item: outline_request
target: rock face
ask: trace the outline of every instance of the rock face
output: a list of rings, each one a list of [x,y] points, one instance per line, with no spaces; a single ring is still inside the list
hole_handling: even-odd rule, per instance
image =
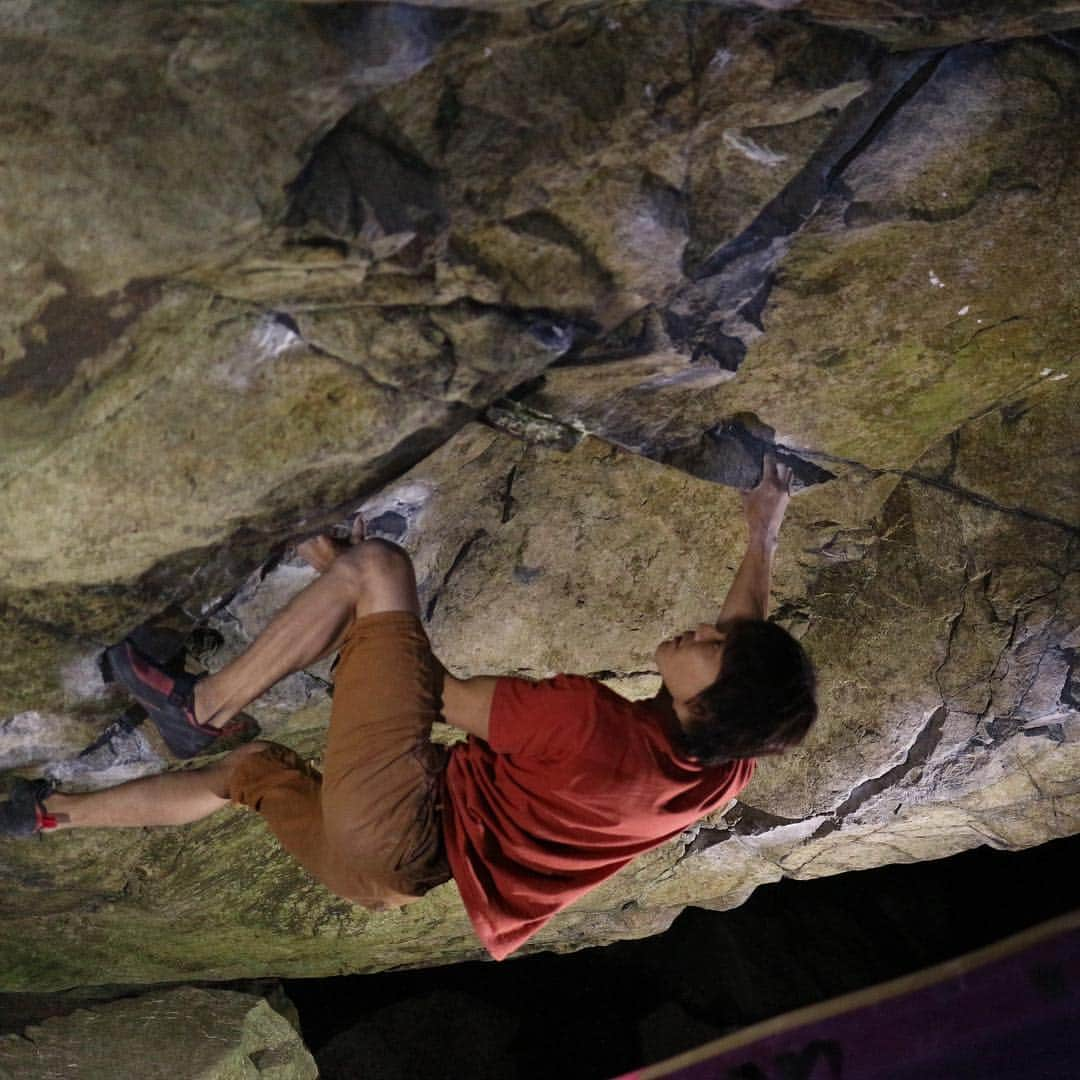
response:
[[[0,61],[13,89],[0,129],[7,304],[0,320],[0,535],[7,567],[0,589],[0,768],[86,790],[171,767],[155,732],[101,679],[97,657],[130,631],[160,657],[215,668],[237,653],[310,577],[287,544],[362,507],[372,529],[413,552],[429,631],[441,658],[458,673],[593,673],[632,697],[656,691],[652,652],[661,637],[716,613],[742,553],[738,486],[754,483],[766,442],[794,467],[797,485],[776,568],[773,609],[819,664],[822,720],[804,747],[763,765],[737,805],[642,859],[551,923],[531,947],[562,950],[661,930],[685,904],[734,907],[760,883],[946,855],[981,843],[1020,849],[1080,827],[1076,458],[1080,79],[1080,14],[1068,3],[956,5],[653,5],[472,13],[363,5],[118,3],[107,35],[88,0],[1,2]],[[255,817],[230,810],[186,829],[70,832],[0,848],[0,989],[332,973],[442,963],[480,955],[452,883],[404,911],[372,915],[333,898],[283,855]],[[317,757],[325,735],[329,665],[291,676],[251,709],[268,735]]]
[[[182,988],[93,1006],[28,1028],[23,1035],[0,1035],[0,1077],[24,1080],[46,1080],[63,1075],[85,1080],[105,1080],[119,1076],[172,1078],[180,1075],[197,1080],[314,1080],[319,1070],[292,1023],[263,999],[231,991]]]

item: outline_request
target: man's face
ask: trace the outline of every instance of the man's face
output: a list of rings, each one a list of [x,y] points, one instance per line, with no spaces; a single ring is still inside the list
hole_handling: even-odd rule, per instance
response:
[[[719,676],[723,657],[725,634],[713,624],[701,623],[696,627],[661,643],[655,653],[656,663],[664,684],[676,704],[685,703],[714,683]]]

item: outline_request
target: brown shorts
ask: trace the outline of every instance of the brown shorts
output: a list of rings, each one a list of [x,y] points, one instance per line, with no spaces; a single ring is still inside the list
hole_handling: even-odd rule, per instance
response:
[[[264,751],[240,758],[228,781],[231,800],[260,812],[282,844],[312,875],[337,894],[375,911],[411,902],[450,877],[442,836],[442,778],[448,752],[429,740],[432,723],[439,715],[441,673],[419,619],[409,612],[380,612],[357,620],[344,645],[336,669],[333,701],[322,776],[291,750],[271,742]]]

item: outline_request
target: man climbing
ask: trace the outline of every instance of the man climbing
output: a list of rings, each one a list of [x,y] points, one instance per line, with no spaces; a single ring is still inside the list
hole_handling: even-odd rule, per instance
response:
[[[61,794],[42,781],[18,780],[10,801],[0,806],[0,835],[25,836],[64,828],[181,825],[202,818],[231,803],[257,810],[286,849],[317,879],[341,896],[374,910],[403,906],[453,876],[480,941],[497,960],[509,955],[563,908],[631,861],[730,801],[750,781],[756,756],[778,753],[801,740],[816,717],[813,670],[801,646],[784,630],[765,621],[772,560],[788,499],[790,474],[768,454],[759,486],[742,495],[749,543],[718,618],[661,643],[655,657],[664,684],[656,698],[632,703],[585,676],[561,675],[537,682],[509,677],[454,678],[435,659],[423,628],[412,564],[400,547],[356,532],[350,544],[320,536],[297,549],[322,575],[289,603],[244,654],[213,675],[172,677],[126,642],[108,651],[113,672],[152,717],[167,744],[181,758],[209,752],[234,728],[239,712],[280,679],[340,650],[322,774],[281,744],[252,741],[197,771],[167,772],[87,794]],[[470,734],[450,750],[429,741],[432,722],[441,718]]]

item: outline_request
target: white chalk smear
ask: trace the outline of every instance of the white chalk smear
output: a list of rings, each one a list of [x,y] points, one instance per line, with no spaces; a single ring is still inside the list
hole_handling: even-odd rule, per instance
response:
[[[1066,379],[1069,373],[1063,372],[1055,375],[1051,377],[1050,381],[1058,381]]]
[[[407,518],[417,516],[428,504],[434,491],[429,484],[422,482],[406,482],[388,490],[384,490],[360,505],[356,510],[368,521],[388,511],[398,512]]]
[[[723,70],[731,61],[735,55],[730,51],[721,47],[714,54],[710,60],[708,68],[717,71]]]
[[[964,316],[968,314],[970,310],[970,305],[966,305],[957,311],[957,316]]]
[[[104,681],[100,665],[100,653],[96,651],[79,656],[62,665],[60,671],[61,682],[68,697],[80,701],[94,700],[106,696],[108,689]]]
[[[768,167],[773,167],[787,160],[786,155],[780,154],[763,147],[744,135],[732,129],[724,130],[723,138],[724,143],[749,159]]]
[[[1041,370],[1039,376],[1045,378],[1053,373],[1053,369],[1048,367]]]
[[[295,344],[301,341],[299,335],[278,319],[271,316],[260,320],[252,334],[252,344],[257,352],[268,358],[275,358]]]
[[[264,365],[274,360],[293,347],[303,344],[303,339],[282,319],[273,314],[268,314],[260,318],[247,336],[231,354],[213,363],[207,373],[216,381],[237,390],[247,390]]]
[[[942,288],[946,287],[940,279],[933,270],[929,270],[929,280],[931,285],[935,287]]]

